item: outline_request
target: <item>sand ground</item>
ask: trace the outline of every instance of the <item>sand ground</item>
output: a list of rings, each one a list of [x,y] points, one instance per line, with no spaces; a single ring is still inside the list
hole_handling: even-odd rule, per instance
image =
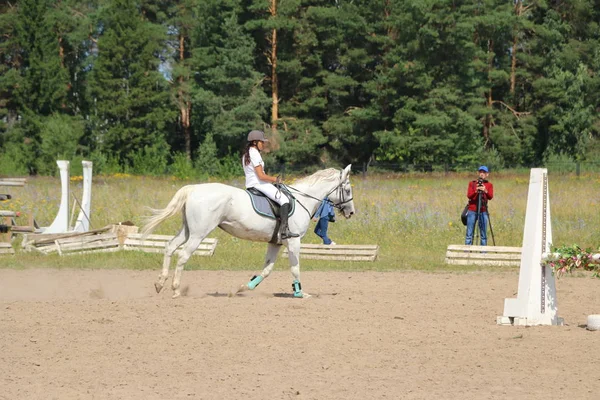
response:
[[[226,293],[250,277],[248,272],[185,271],[182,280],[186,295],[173,301],[169,287],[158,296],[152,285],[159,271],[0,269],[0,399],[463,399],[600,399],[600,333],[584,329],[588,314],[600,314],[600,281],[587,277],[568,277],[557,280],[559,315],[565,319],[566,326],[524,327],[496,326],[496,317],[502,314],[504,298],[516,297],[518,278],[517,272],[439,273],[401,272],[306,272],[301,276],[304,289],[315,296],[310,299],[291,299],[291,275],[286,271],[276,271],[254,291],[231,298]]]

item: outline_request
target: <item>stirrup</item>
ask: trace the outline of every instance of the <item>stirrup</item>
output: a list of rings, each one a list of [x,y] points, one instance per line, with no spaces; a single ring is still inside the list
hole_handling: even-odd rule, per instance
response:
[[[281,233],[281,239],[284,240],[290,238],[297,237],[301,236],[299,234],[290,232],[291,231],[285,231]]]

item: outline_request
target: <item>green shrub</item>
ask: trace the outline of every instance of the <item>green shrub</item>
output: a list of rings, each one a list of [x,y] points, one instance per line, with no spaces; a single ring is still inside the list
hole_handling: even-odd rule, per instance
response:
[[[174,155],[172,164],[169,167],[169,172],[174,176],[180,179],[191,179],[197,176],[193,163],[189,160],[185,153],[178,152]]]
[[[144,146],[144,148],[137,151],[130,155],[131,161],[131,167],[127,168],[125,172],[126,172],[138,175],[144,175],[159,176],[163,174],[167,171],[167,160],[169,152],[168,146],[164,143],[162,144],[155,144],[151,146]]]

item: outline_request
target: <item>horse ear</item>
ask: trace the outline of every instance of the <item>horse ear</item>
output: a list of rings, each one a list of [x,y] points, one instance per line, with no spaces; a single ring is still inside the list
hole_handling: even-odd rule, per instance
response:
[[[342,181],[346,180],[349,176],[351,171],[351,164],[350,164],[343,170],[342,175]]]

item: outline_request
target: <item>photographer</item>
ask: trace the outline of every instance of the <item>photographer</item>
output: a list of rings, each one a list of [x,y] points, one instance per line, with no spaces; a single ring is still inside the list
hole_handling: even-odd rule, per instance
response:
[[[487,245],[487,228],[489,216],[488,217],[487,202],[493,198],[493,184],[487,180],[489,173],[489,169],[485,166],[479,166],[478,171],[479,179],[469,182],[467,193],[469,201],[469,210],[467,216],[467,226],[465,242],[466,245],[472,245],[476,222],[478,219],[481,239],[480,245],[484,246]],[[480,208],[478,209],[478,204]]]

